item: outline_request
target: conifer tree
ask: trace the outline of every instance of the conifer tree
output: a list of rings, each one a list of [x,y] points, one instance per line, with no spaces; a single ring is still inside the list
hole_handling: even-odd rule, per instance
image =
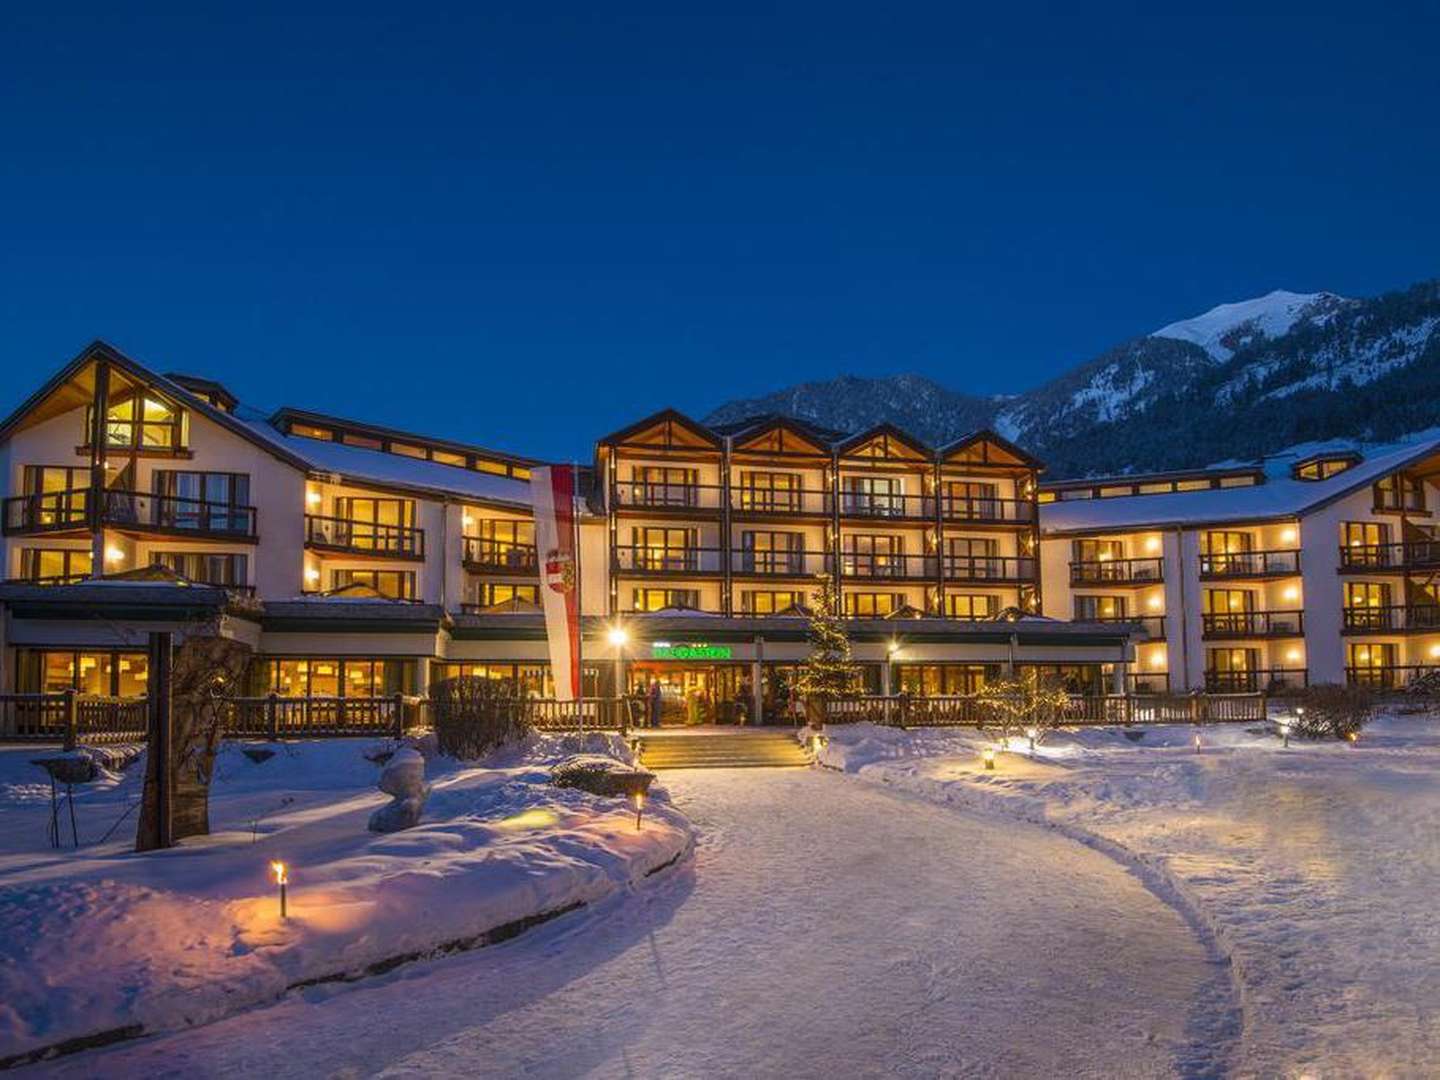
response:
[[[803,698],[821,705],[852,690],[858,668],[853,661],[848,636],[840,611],[839,587],[830,575],[822,575],[812,596],[813,605],[809,615],[808,636],[811,648],[797,675],[796,690]]]

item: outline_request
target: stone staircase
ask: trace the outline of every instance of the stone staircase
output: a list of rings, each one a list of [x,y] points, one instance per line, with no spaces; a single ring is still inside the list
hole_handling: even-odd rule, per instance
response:
[[[651,769],[773,767],[801,767],[811,764],[811,756],[796,740],[791,730],[761,730],[722,732],[705,731],[670,733],[659,731],[638,732],[640,764]]]

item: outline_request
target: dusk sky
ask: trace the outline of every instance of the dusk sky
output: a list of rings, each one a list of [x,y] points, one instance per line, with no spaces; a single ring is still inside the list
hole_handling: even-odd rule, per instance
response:
[[[216,377],[254,406],[296,405],[556,459],[589,457],[594,438],[667,404],[694,413],[797,381],[914,371],[977,394],[1023,390],[1123,339],[1226,302],[1282,288],[1366,296],[1440,275],[1440,71],[1435,7],[1349,6],[1347,15],[1165,17],[1107,7],[1076,17],[974,15],[963,5],[869,5],[691,12],[489,5],[465,15],[407,5],[371,20],[233,15],[0,17],[0,410],[7,411],[89,340],[104,337],[147,365]]]

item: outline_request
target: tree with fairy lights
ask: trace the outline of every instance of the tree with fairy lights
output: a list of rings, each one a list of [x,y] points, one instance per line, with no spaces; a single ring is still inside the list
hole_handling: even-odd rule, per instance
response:
[[[1026,737],[1031,751],[1048,733],[1062,722],[1069,702],[1069,695],[1062,686],[1032,670],[1027,670],[1017,677],[988,682],[982,686],[976,696],[989,720],[985,726],[997,729],[1004,744],[1011,738]]]
[[[808,635],[810,651],[799,669],[795,682],[796,693],[805,701],[809,718],[816,726],[825,722],[825,704],[853,690],[858,670],[851,658],[851,647],[841,613],[839,588],[832,576],[822,574],[812,597],[812,607],[808,614]]]

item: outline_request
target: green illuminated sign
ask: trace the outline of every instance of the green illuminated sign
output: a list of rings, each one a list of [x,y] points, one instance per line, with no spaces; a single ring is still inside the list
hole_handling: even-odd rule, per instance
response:
[[[704,644],[676,645],[657,642],[651,644],[651,659],[676,660],[728,660],[732,658],[732,649],[728,646],[717,646]]]

